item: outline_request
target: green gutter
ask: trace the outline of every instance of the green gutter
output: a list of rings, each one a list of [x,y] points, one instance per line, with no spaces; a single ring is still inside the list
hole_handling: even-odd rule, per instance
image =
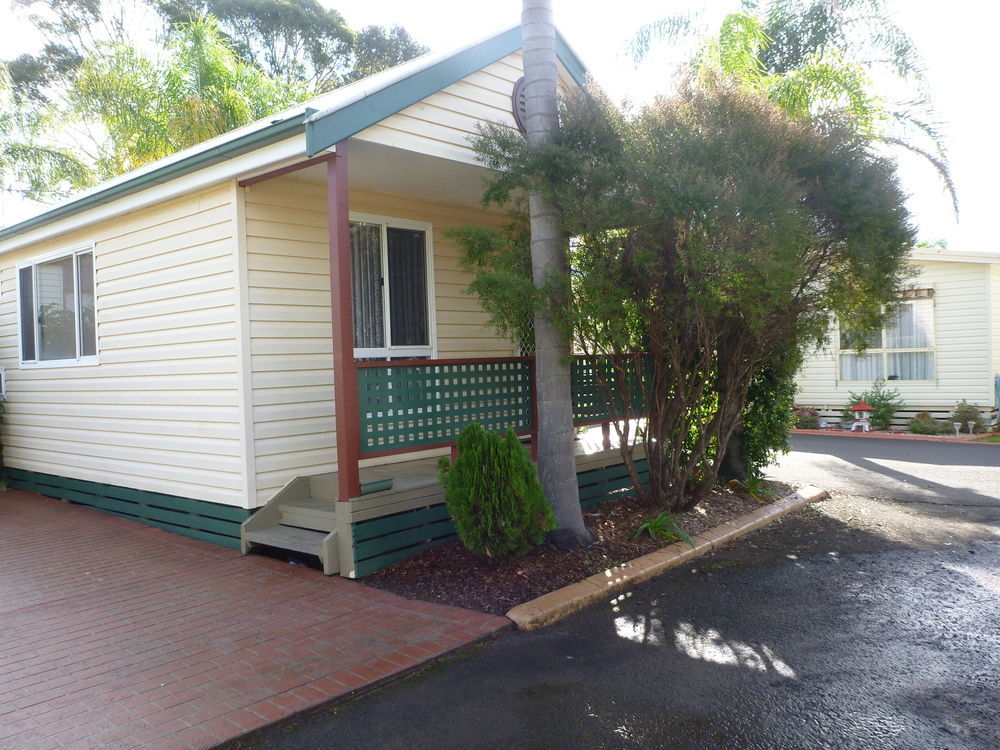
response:
[[[307,156],[312,156],[451,85],[520,49],[523,45],[520,27],[514,27],[474,46],[461,51],[365,97],[334,111],[320,114],[306,122]],[[561,37],[557,33],[557,56],[577,83],[582,86],[586,83],[586,71],[580,61]]]
[[[171,180],[256,149],[285,139],[303,131],[305,119],[315,113],[311,108],[283,120],[277,121],[265,127],[207,150],[127,180],[69,203],[57,207],[16,224],[0,229],[0,241],[36,227],[80,212],[90,208]]]

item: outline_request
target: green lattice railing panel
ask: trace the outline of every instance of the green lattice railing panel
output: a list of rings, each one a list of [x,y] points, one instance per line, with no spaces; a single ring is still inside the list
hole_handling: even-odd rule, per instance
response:
[[[400,364],[387,363],[376,366],[360,365],[358,371],[358,388],[360,412],[360,452],[361,456],[417,449],[454,442],[465,425],[476,421],[488,430],[503,431],[509,428],[521,433],[532,430],[532,390],[530,361],[522,358],[505,359],[457,361],[453,360]]]
[[[645,415],[645,400],[643,383],[651,376],[651,360],[647,355],[637,360],[631,357],[618,360],[623,371],[619,374],[609,358],[579,357],[572,362],[571,370],[574,420],[576,424],[588,424],[619,417],[624,413],[617,386],[617,378],[622,376],[628,389],[631,418]],[[610,407],[601,384],[602,380],[609,385],[614,408]]]

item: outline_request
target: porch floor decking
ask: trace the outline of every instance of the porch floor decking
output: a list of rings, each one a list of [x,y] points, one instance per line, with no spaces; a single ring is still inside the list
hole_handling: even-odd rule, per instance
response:
[[[440,457],[433,456],[372,466],[362,466],[360,472],[362,484],[387,479],[393,479],[393,486],[389,489],[370,493],[352,501],[354,503],[386,497],[396,493],[403,493],[439,485],[437,464]],[[605,461],[608,453],[618,456],[618,440],[612,431],[610,452],[604,449],[601,430],[597,426],[580,433],[574,444],[578,472],[585,470],[590,463]],[[322,499],[334,502],[339,500],[337,471],[311,477],[316,488],[317,482],[322,483]],[[530,451],[530,440],[523,440],[522,445]]]

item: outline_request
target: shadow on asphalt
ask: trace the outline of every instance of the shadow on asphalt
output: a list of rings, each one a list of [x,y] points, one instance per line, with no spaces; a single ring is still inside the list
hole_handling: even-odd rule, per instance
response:
[[[832,454],[829,462],[817,462],[817,466],[822,468],[834,477],[841,477],[849,482],[858,480],[859,474],[864,476],[865,496],[877,498],[891,498],[894,502],[910,504],[918,512],[931,517],[953,520],[958,516],[977,523],[996,521],[1000,515],[1000,486],[995,494],[985,494],[969,487],[958,488],[880,464],[867,457]],[[901,496],[901,485],[907,489],[910,497],[904,500]],[[999,464],[993,463],[984,466],[993,467]]]
[[[981,644],[1000,636],[990,611],[997,596],[983,582],[996,573],[997,546],[925,529],[915,540],[897,537],[899,524],[935,525],[887,503],[884,517],[876,503],[870,532],[819,507],[807,507],[756,533],[540,632],[510,634],[441,670],[429,670],[347,705],[319,711],[233,748],[389,748],[444,750],[452,748],[710,748],[752,750],[758,748],[983,748],[1000,746],[1000,731],[992,722],[999,658]],[[837,512],[851,514],[854,507],[844,502]]]
[[[1000,466],[1000,445],[992,444],[972,445],[927,441],[911,441],[889,438],[858,438],[814,435],[803,435],[808,440],[794,440],[794,452],[827,455],[843,458],[845,453],[862,453],[869,458],[900,460],[901,451],[906,453],[905,460],[914,463],[941,466],[961,466],[994,467]],[[942,451],[932,451],[925,455],[919,454],[915,451],[932,444],[944,447]]]

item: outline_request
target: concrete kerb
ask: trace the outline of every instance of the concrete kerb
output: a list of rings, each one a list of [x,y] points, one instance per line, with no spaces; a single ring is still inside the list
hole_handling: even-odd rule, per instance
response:
[[[606,599],[668,570],[709,552],[716,547],[756,530],[788,513],[828,496],[828,491],[812,486],[805,486],[773,503],[715,527],[693,537],[694,547],[683,542],[676,543],[602,572],[514,607],[506,614],[520,630],[533,630],[547,626],[597,601]]]

